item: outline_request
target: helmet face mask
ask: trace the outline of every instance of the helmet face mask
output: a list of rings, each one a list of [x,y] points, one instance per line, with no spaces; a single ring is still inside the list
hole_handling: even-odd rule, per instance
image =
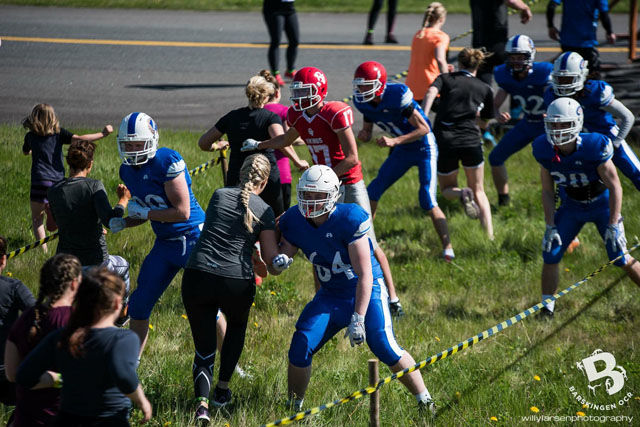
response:
[[[356,69],[353,82],[353,96],[357,102],[368,102],[383,94],[386,87],[387,76],[385,68],[380,63],[373,61],[368,61],[363,63]]]
[[[544,119],[545,129],[548,141],[555,146],[562,146],[570,143],[576,140],[582,129],[583,123],[583,112],[582,108],[578,102],[570,98],[559,98],[550,104],[547,110],[547,114]]]
[[[298,182],[297,187],[298,208],[301,214],[306,218],[316,218],[333,211],[339,197],[339,190],[340,182],[334,171],[326,165],[314,165],[305,171]]]
[[[297,72],[294,77],[290,87],[291,94],[290,98],[294,111],[302,111],[307,110],[321,103],[327,95],[327,80],[325,74],[319,69],[312,67],[304,67]]]
[[[135,166],[144,164],[154,157],[158,147],[159,134],[155,123],[151,117],[144,113],[135,112],[130,114],[123,119],[120,125],[117,138],[118,151],[123,164]]]
[[[535,57],[536,51],[532,40],[527,35],[515,35],[509,39],[506,46],[507,66],[514,72],[518,73],[527,71],[532,67]]]
[[[578,53],[572,52],[566,52],[556,59],[551,76],[553,89],[554,93],[558,96],[571,96],[583,89],[587,76],[588,71],[587,67],[587,63]]]

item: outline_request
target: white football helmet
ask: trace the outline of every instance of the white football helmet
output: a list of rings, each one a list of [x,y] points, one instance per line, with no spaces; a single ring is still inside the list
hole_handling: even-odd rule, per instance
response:
[[[587,62],[578,53],[572,52],[565,52],[557,58],[554,62],[552,74],[552,84],[555,94],[559,96],[570,96],[583,89],[588,73]]]
[[[548,108],[544,119],[545,129],[548,141],[555,146],[564,145],[573,141],[577,138],[583,127],[583,110],[579,102],[571,98],[565,97],[557,99],[550,104]]]
[[[508,41],[506,46],[507,64],[514,72],[521,72],[526,70],[531,67],[534,61],[536,52],[534,44],[530,37],[523,35],[513,35]],[[511,55],[524,55],[524,59],[516,59]]]
[[[303,173],[297,185],[298,208],[304,217],[309,218],[314,218],[333,211],[339,197],[340,180],[332,169],[325,165],[313,165]],[[322,193],[325,195],[317,199],[310,193]]]
[[[159,133],[155,122],[151,117],[144,113],[140,112],[135,112],[126,116],[122,121],[120,125],[117,137],[118,151],[123,163],[127,165],[141,165],[147,162],[155,156],[158,146]],[[131,142],[144,142],[144,147],[140,150],[128,151],[125,144]]]

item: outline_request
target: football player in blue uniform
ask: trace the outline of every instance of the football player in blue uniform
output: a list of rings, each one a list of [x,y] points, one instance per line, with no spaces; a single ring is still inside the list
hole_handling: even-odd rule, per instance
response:
[[[413,98],[413,92],[403,83],[387,83],[387,73],[382,64],[374,61],[363,62],[356,70],[353,81],[354,105],[363,114],[363,126],[358,135],[358,139],[366,142],[370,140],[374,123],[384,131],[392,136],[382,136],[377,139],[377,144],[382,147],[392,147],[393,150],[380,168],[376,177],[367,188],[371,206],[372,216],[374,220],[378,202],[385,191],[406,173],[412,167],[417,166],[420,184],[418,193],[420,206],[429,214],[443,246],[443,256],[448,262],[455,257],[449,235],[446,217],[438,205],[436,197],[437,183],[436,169],[438,150],[429,120],[418,103]]]
[[[371,226],[369,214],[357,204],[338,204],[340,180],[330,167],[322,165],[315,165],[304,172],[297,185],[298,205],[288,209],[279,220],[279,227],[282,234],[280,251],[293,258],[299,248],[313,265],[321,286],[312,301],[308,303],[299,317],[289,350],[288,391],[290,402],[296,410],[301,410],[303,399],[310,380],[312,357],[328,340],[345,327],[352,346],[361,344],[366,341],[372,352],[395,372],[414,365],[415,361],[410,354],[399,346],[394,335],[388,303],[388,296],[380,267],[373,254],[373,246],[366,233]],[[400,380],[417,399],[420,406],[435,412],[435,406],[418,370],[404,376]]]
[[[497,113],[496,118],[499,123],[506,123],[512,118],[509,112],[499,113],[499,109],[508,95],[521,106],[524,116],[510,131],[506,133],[489,155],[489,159],[492,169],[492,174],[499,200],[499,205],[508,205],[510,201],[507,170],[504,164],[509,157],[519,151],[544,132],[543,116],[544,112],[543,103],[543,95],[545,90],[550,83],[552,67],[552,63],[542,62],[534,62],[536,50],[533,42],[527,35],[514,35],[508,41],[506,47],[507,63],[494,68],[494,77],[499,89],[494,99],[494,109]]]
[[[181,154],[169,148],[158,148],[158,131],[155,121],[145,113],[135,112],[128,115],[122,120],[117,137],[118,150],[121,158],[120,177],[130,191],[132,198],[128,206],[128,218],[109,224],[113,232],[121,231],[125,227],[137,226],[149,220],[156,236],[156,240],[152,249],[143,262],[138,276],[137,287],[130,297],[128,310],[131,317],[131,329],[138,334],[141,343],[140,356],[145,346],[149,327],[149,318],[153,307],[179,270],[184,267],[195,244],[198,239],[205,215],[191,190],[191,178]]]
[[[582,105],[584,112],[584,132],[595,132],[605,135],[611,139],[614,149],[612,160],[614,164],[623,174],[629,178],[638,190],[640,190],[640,161],[625,140],[635,121],[634,114],[615,98],[612,87],[604,81],[587,79],[587,64],[579,54],[574,52],[565,52],[555,60],[552,75],[552,86],[545,91],[544,95],[545,107],[559,97],[570,97],[576,100]],[[614,118],[619,119],[617,124]]]
[[[543,302],[557,291],[559,276],[558,264],[569,244],[587,222],[593,222],[603,239],[610,260],[623,255],[626,250],[626,239],[621,215],[622,191],[616,169],[612,162],[613,148],[609,137],[598,133],[580,133],[583,125],[583,109],[576,100],[569,98],[560,98],[549,104],[544,121],[546,134],[535,139],[532,146],[534,156],[541,166],[542,200],[546,225],[543,243],[542,298]],[[625,255],[614,264],[623,268],[634,282],[640,286],[640,265],[629,255]],[[555,301],[545,303],[541,315],[553,316]],[[559,209],[555,208],[555,185],[561,201]]]

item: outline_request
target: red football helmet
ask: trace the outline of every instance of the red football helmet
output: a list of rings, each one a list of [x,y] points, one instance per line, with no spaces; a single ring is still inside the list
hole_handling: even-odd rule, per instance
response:
[[[375,61],[368,61],[361,64],[355,71],[353,83],[353,90],[354,98],[359,102],[366,102],[370,101],[376,97],[382,95],[386,87],[387,77],[386,71],[383,65]],[[370,86],[370,89],[362,88],[364,86]]]
[[[299,111],[306,110],[320,103],[327,96],[328,85],[326,76],[320,69],[313,67],[302,67],[295,75],[290,87],[291,94],[290,98],[294,110]]]

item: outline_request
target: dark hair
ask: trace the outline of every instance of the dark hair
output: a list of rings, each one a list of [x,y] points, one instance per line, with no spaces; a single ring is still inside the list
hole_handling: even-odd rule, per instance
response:
[[[478,68],[488,57],[492,56],[492,53],[488,52],[482,47],[477,49],[466,47],[459,53],[458,57],[458,61],[461,67],[468,70],[474,70]]]
[[[91,326],[113,311],[113,305],[117,297],[124,297],[125,291],[125,285],[121,278],[103,267],[91,269],[84,275],[73,303],[73,310],[68,323],[61,336],[59,347],[69,352],[75,359],[84,355],[84,343]]]
[[[80,171],[88,168],[93,160],[96,145],[93,142],[77,141],[72,142],[67,154],[66,160],[72,170]]]
[[[41,329],[41,319],[45,318],[51,308],[52,304],[59,300],[72,281],[80,276],[82,271],[82,267],[78,258],[73,255],[61,253],[54,256],[46,261],[40,271],[40,287],[38,293],[38,297],[34,309],[34,317],[32,326],[29,330],[27,339],[30,344],[39,341]]]
[[[0,237],[0,257],[1,257],[7,253],[7,242],[5,237],[1,236]]]

